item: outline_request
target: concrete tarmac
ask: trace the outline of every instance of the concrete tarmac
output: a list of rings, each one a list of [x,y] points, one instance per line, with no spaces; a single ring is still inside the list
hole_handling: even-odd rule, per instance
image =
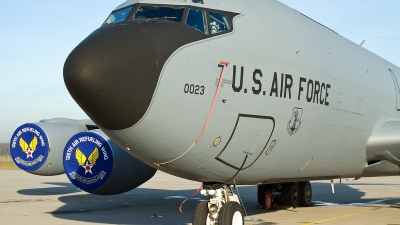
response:
[[[49,224],[53,225],[86,224],[191,224],[193,212],[198,202],[207,198],[198,194],[183,205],[183,213],[179,213],[178,209],[182,201],[193,194],[200,187],[200,183],[181,179],[158,171],[152,179],[138,188],[124,194],[113,196],[98,196],[86,193],[78,189],[70,183],[66,175],[47,177],[35,176],[22,171],[0,170],[0,224]],[[257,208],[256,186],[239,186],[238,190],[243,201],[248,215],[246,225],[307,224],[351,224],[400,225],[400,177],[385,177],[383,178],[363,178],[357,181],[345,181],[341,184],[335,184],[335,193],[333,195],[329,181],[322,181],[312,182],[314,207],[274,210],[266,210]]]

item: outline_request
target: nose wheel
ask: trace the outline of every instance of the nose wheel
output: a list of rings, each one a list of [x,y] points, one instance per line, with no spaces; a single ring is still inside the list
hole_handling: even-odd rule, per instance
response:
[[[195,210],[192,223],[195,225],[210,225],[214,224],[214,218],[212,218],[209,212],[208,203],[209,202],[200,202],[197,206]]]
[[[224,185],[218,184],[213,184],[209,185],[205,185],[204,188],[201,192],[201,194],[210,197],[210,201],[206,202],[200,202],[197,206],[195,210],[192,222],[193,225],[244,225],[244,215],[243,210],[239,202],[238,198],[232,191],[230,187]]]
[[[228,203],[224,204],[220,211],[220,213],[218,221],[218,225],[243,225],[244,223],[244,216],[243,210],[239,203],[235,202],[226,202]]]

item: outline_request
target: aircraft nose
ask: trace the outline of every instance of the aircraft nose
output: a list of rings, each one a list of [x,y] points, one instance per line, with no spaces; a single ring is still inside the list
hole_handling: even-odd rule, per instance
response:
[[[96,124],[103,128],[113,130],[119,130],[127,128],[137,123],[143,116],[148,108],[156,86],[159,75],[157,61],[157,54],[153,38],[144,30],[131,25],[121,25],[117,26],[109,26],[100,28],[91,34],[83,41],[71,52],[66,61],[64,67],[64,81],[69,92],[77,103]]]

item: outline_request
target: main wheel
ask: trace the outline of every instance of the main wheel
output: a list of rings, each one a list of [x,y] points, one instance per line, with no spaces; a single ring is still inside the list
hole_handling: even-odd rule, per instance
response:
[[[267,189],[267,185],[258,185],[257,196],[258,200],[258,204],[261,205],[263,205],[264,207],[265,201],[265,193]]]
[[[236,202],[226,202],[222,207],[219,213],[218,225],[244,225],[244,215],[242,207]]]
[[[305,182],[301,182],[299,183],[300,193],[300,199],[299,206],[307,207],[311,205],[312,195],[312,189],[311,185],[309,181]]]
[[[298,207],[300,199],[300,193],[299,186],[297,182],[292,182],[294,183],[284,183],[282,186],[282,191],[281,195],[282,199],[282,205],[293,206],[294,208]]]
[[[192,224],[195,225],[207,225],[211,224],[211,220],[209,216],[208,202],[204,201],[198,204],[195,210],[194,215],[192,220]]]

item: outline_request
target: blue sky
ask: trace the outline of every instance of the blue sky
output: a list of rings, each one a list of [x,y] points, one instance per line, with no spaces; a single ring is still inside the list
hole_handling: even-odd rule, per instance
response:
[[[8,142],[13,132],[19,125],[29,122],[36,122],[42,119],[61,117],[76,119],[84,119],[88,117],[76,104],[68,93],[63,82],[62,72],[65,59],[74,47],[95,29],[99,27],[113,9],[124,1],[120,0],[60,0],[56,1],[44,0],[36,0],[34,1],[2,1],[0,9],[1,18],[0,25],[0,142]],[[364,47],[400,67],[400,1],[396,0],[293,0],[280,0],[285,4],[301,12],[327,26],[338,31],[341,35],[359,44],[362,40],[366,40]],[[365,35],[354,34],[352,33],[360,33]],[[372,37],[378,36],[386,38]]]

